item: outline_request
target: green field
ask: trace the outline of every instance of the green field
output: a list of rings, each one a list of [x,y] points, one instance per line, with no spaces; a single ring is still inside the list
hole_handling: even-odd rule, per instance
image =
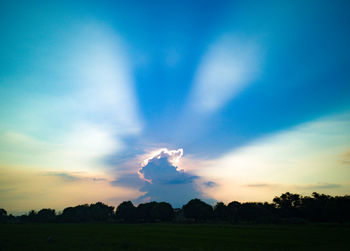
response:
[[[273,226],[259,225],[245,225],[241,226],[231,225],[169,224],[61,224],[0,224],[0,250],[109,250],[226,250],[350,250],[350,226],[332,225]],[[48,242],[48,236],[52,236],[52,240]]]

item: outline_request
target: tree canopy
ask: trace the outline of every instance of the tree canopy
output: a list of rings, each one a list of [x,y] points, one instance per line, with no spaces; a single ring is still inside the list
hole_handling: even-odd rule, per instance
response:
[[[108,221],[113,222],[169,222],[173,221],[196,222],[260,223],[309,222],[350,222],[350,196],[331,196],[314,192],[311,196],[304,196],[287,192],[279,196],[274,198],[272,203],[250,202],[241,203],[237,201],[233,201],[227,204],[218,201],[214,207],[197,198],[191,200],[181,208],[173,209],[169,203],[165,202],[154,202],[142,203],[136,206],[130,201],[123,201],[116,209],[101,202],[93,204],[84,204],[65,208],[62,212],[57,214],[54,209],[46,208],[37,211],[31,210],[27,214],[16,217],[7,214],[6,209],[0,208],[0,222],[104,222]]]

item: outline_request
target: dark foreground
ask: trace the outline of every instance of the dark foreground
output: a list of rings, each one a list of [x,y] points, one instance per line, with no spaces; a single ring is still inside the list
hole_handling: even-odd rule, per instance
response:
[[[216,250],[337,250],[350,250],[350,225],[308,225],[288,226],[274,225],[270,226],[256,225],[249,225],[237,226],[233,225],[159,224],[61,224],[55,223],[51,224],[0,224],[0,250]]]

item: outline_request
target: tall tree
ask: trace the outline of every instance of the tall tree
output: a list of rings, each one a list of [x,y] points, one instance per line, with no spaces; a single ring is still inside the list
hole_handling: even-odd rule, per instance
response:
[[[207,220],[213,217],[213,210],[212,206],[209,205],[199,199],[191,199],[187,204],[183,206],[184,215],[188,218],[191,218],[195,220],[196,221],[200,221]]]

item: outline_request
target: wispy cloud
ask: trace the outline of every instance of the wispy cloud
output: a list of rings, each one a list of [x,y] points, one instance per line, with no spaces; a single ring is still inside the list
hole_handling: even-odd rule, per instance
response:
[[[104,157],[123,151],[125,144],[123,138],[138,135],[142,126],[135,95],[131,69],[123,42],[113,30],[102,24],[98,23],[71,28],[62,34],[64,42],[53,46],[54,50],[27,59],[30,70],[16,75],[16,77],[3,79],[5,88],[1,88],[0,100],[6,102],[6,106],[0,106],[0,190],[8,192],[0,192],[0,200],[9,211],[36,209],[47,207],[61,209],[65,206],[100,201],[115,205],[123,200],[137,197],[141,194],[136,188],[112,186],[108,174],[108,166],[104,161]],[[45,46],[48,41],[43,40],[40,41]]]
[[[339,159],[340,155],[347,152],[350,146],[350,117],[348,112],[331,116],[308,122],[260,139],[246,146],[228,153],[218,158],[201,162],[201,167],[197,173],[204,178],[209,178],[219,184],[219,186],[209,189],[208,194],[218,200],[224,201],[233,199],[240,200],[269,200],[275,195],[288,191],[307,193],[318,190],[341,194],[349,191],[350,183],[346,177],[349,177],[349,171]]]
[[[342,186],[341,184],[322,182],[314,184],[299,185],[295,187],[305,189],[315,190],[320,189],[330,189],[341,188]]]
[[[349,150],[345,152],[340,155],[339,158],[340,162],[344,164],[350,164],[350,150]]]
[[[260,56],[257,45],[252,41],[240,38],[230,35],[226,35],[221,37],[218,41],[211,45],[202,60],[196,73],[192,97],[192,105],[195,110],[201,112],[212,112],[220,108],[241,91],[245,86],[254,81],[258,74],[260,65]]]
[[[45,68],[35,67],[33,72],[28,72],[29,77],[16,79],[17,84],[5,90],[2,94],[11,97],[17,96],[21,97],[21,103],[9,102],[6,107],[13,112],[8,116],[1,116],[0,135],[0,156],[2,164],[11,165],[17,165],[53,170],[94,171],[102,172],[101,168],[107,166],[101,161],[105,156],[121,151],[125,145],[123,141],[124,137],[137,135],[142,128],[134,91],[131,69],[123,42],[112,29],[100,23],[87,24],[83,25],[72,31],[65,33],[67,43],[55,47],[53,55],[60,54],[59,57],[45,58]],[[0,108],[0,115],[6,112]],[[36,84],[36,88],[26,88]],[[35,72],[36,68],[40,68],[40,72]]]
[[[130,187],[139,188],[144,185],[145,185],[145,181],[142,179],[140,179],[139,175],[136,173],[126,173],[124,174],[119,174],[119,177],[111,182],[111,185],[116,186]]]
[[[104,165],[98,160],[107,154],[111,154],[115,151],[121,148],[120,142],[116,142],[111,133],[103,128],[97,126],[84,124],[84,125],[77,125],[70,131],[60,137],[53,135],[48,139],[42,139],[32,135],[9,131],[9,132],[0,133],[0,157],[3,165],[12,166],[22,166],[25,168],[31,168],[47,170],[78,171],[98,171],[98,169]]]
[[[319,183],[309,184],[290,184],[284,183],[286,184],[279,183],[281,184],[273,183],[253,183],[245,185],[244,186],[246,187],[258,189],[276,189],[280,190],[283,189],[286,191],[314,190],[332,189],[344,187],[340,184],[323,182],[317,182]]]
[[[208,182],[203,183],[204,186],[209,187],[209,188],[218,186],[218,184],[217,183],[212,181],[208,181]]]
[[[31,209],[37,210],[43,208],[49,207],[61,210],[66,207],[79,204],[89,203],[93,203],[97,201],[101,201],[113,205],[117,205],[124,200],[137,197],[141,194],[137,189],[129,188],[118,186],[112,186],[108,178],[98,176],[94,177],[88,172],[83,173],[67,172],[49,172],[20,167],[7,167],[1,166],[0,171],[0,199],[2,206],[12,213],[19,212],[26,212]]]
[[[252,183],[254,184],[250,184],[244,185],[248,187],[258,188],[262,188],[271,187],[275,185],[264,183]]]
[[[45,175],[51,176],[55,176],[60,178],[64,181],[67,182],[71,182],[76,181],[82,179],[79,177],[75,176],[68,173],[64,173],[62,172],[58,173],[54,172],[49,172],[46,174]]]
[[[79,91],[77,94],[78,101],[81,101],[84,108],[87,113],[93,115],[93,119],[97,119],[99,123],[103,120],[108,123],[112,123],[116,133],[137,133],[141,128],[141,123],[136,100],[132,73],[131,64],[126,51],[126,47],[121,39],[113,30],[106,26],[101,24],[93,24],[84,26],[77,42],[77,50],[72,53],[71,64],[76,72],[74,76],[79,82]]]

